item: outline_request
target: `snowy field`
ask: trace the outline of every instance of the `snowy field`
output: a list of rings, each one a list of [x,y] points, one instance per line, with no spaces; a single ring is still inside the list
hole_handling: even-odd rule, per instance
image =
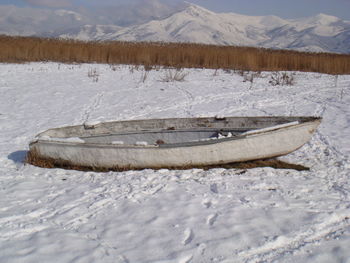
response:
[[[269,84],[271,73],[264,72],[250,81],[243,82],[244,77],[237,73],[219,70],[185,69],[186,76],[183,82],[164,82],[167,70],[153,70],[146,73],[142,68],[88,64],[74,65],[51,63],[33,63],[29,64],[0,64],[0,262],[114,262],[179,262],[350,262],[350,77],[294,72],[295,85],[291,86],[273,86]],[[175,117],[211,116],[217,115],[231,116],[312,115],[323,116],[323,122],[311,141],[298,151],[279,159],[310,167],[310,171],[285,170],[268,168],[257,168],[246,170],[233,169],[152,170],[100,173],[41,168],[22,164],[30,141],[38,132],[58,126],[80,124],[86,121],[126,120],[131,119]]]

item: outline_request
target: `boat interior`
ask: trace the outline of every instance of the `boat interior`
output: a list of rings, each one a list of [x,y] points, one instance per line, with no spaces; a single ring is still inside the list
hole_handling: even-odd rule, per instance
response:
[[[102,144],[150,145],[174,144],[188,142],[195,142],[208,141],[216,139],[223,139],[238,136],[251,131],[293,123],[301,123],[318,119],[317,117],[230,117],[222,118],[215,117],[211,118],[187,118],[165,119],[136,120],[88,124],[51,129],[38,135],[39,136],[48,136],[52,138],[65,138],[76,137],[82,139],[85,143]]]
[[[110,144],[115,144],[138,145],[142,146],[147,145],[173,144],[186,142],[203,141],[212,140],[226,138],[239,135],[243,133],[246,129],[240,131],[236,130],[220,130],[216,129],[206,130],[174,130],[152,131],[133,132],[113,134],[101,135],[93,136],[79,137],[87,143]]]

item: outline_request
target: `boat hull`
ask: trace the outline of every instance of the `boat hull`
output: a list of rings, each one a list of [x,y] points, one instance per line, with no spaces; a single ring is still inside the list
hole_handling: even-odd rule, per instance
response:
[[[157,145],[139,146],[129,146],[105,144],[91,144],[68,142],[60,142],[41,140],[34,142],[30,145],[30,150],[36,153],[38,158],[59,160],[74,166],[78,166],[97,167],[111,169],[173,168],[190,167],[195,167],[246,161],[276,157],[287,154],[296,150],[308,142],[320,123],[320,118],[290,126],[272,130],[259,132],[220,140],[191,143]]]

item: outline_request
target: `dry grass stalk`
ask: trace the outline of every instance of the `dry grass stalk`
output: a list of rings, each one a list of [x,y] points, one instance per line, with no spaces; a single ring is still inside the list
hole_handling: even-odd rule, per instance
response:
[[[69,63],[89,63],[94,62],[98,63],[119,64],[144,65],[146,70],[155,66],[161,66],[177,68],[193,68],[232,69],[250,71],[303,71],[333,74],[350,74],[350,55],[346,55],[323,53],[310,53],[293,51],[275,50],[248,47],[220,46],[199,44],[179,43],[119,42],[115,41],[103,42],[88,42],[72,40],[44,39],[45,38],[0,36],[0,62],[17,62],[50,61]]]
[[[185,80],[185,77],[189,74],[185,72],[181,72],[183,71],[179,69],[171,70],[170,69],[165,72],[165,77],[164,75],[161,79],[161,81],[166,82],[174,82],[176,81],[181,82]]]
[[[272,86],[276,86],[281,85],[283,86],[288,85],[290,86],[294,84],[294,82],[295,82],[293,73],[283,72],[273,72],[270,77],[271,78],[269,82]]]
[[[92,79],[94,83],[95,82],[99,82],[98,81],[100,75],[97,70],[96,68],[94,69],[89,69],[88,73],[88,77]]]

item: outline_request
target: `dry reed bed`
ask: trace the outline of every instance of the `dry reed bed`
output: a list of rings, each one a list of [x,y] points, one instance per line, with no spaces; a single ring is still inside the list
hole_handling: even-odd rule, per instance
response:
[[[273,50],[249,47],[220,46],[199,44],[179,43],[122,42],[115,41],[103,42],[90,42],[71,40],[48,39],[32,37],[18,37],[0,36],[0,62],[15,62],[52,61],[70,63],[91,63],[126,64],[145,65],[147,69],[156,66],[161,66],[181,68],[216,68],[258,71],[303,71],[333,74],[350,74],[350,54],[311,53],[281,50]]]

